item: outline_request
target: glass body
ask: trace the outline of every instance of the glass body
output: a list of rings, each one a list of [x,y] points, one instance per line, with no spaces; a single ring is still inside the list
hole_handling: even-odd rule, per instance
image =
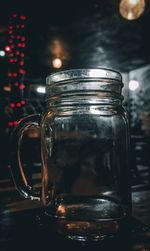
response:
[[[122,98],[121,91],[123,85],[121,75],[114,71],[106,69],[78,69],[60,72],[50,75],[47,79],[47,111],[41,119],[39,116],[31,116],[21,121],[16,130],[15,140],[13,144],[13,149],[18,148],[18,152],[12,156],[13,163],[12,168],[14,180],[18,189],[23,196],[33,199],[40,199],[45,209],[45,213],[47,222],[53,223],[53,229],[59,233],[71,239],[84,241],[89,240],[101,240],[107,237],[115,236],[125,230],[125,224],[130,216],[131,208],[129,178],[128,155],[129,142],[128,121],[126,112],[122,105]],[[29,186],[21,164],[20,155],[20,148],[21,142],[24,132],[33,126],[40,127],[41,133],[42,178],[42,188],[41,197]]]
[[[129,141],[127,116],[122,104],[121,88],[122,89],[121,77],[118,73],[103,69],[90,69],[88,70],[73,70],[54,74],[47,78],[48,107],[48,111],[43,118],[41,132],[42,154],[42,201],[46,209],[46,214],[56,220],[54,224],[58,232],[67,235],[69,238],[83,240],[92,239],[96,240],[119,233],[130,213],[130,201],[128,159],[128,153]]]

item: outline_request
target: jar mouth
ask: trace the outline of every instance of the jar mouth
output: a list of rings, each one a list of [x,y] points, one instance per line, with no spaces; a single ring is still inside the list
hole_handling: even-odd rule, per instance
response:
[[[55,73],[52,74],[46,78],[46,83],[48,87],[49,85],[61,82],[66,82],[76,80],[84,81],[87,80],[91,81],[92,80],[102,80],[100,79],[115,80],[120,82],[122,81],[122,77],[120,73],[112,69],[100,68],[77,68],[79,69],[74,69],[62,71]]]

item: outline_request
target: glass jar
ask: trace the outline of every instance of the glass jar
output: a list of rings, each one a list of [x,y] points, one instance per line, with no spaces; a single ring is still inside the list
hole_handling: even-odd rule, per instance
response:
[[[55,73],[47,77],[47,112],[43,115],[31,116],[21,121],[16,130],[16,136],[14,142],[20,150],[21,140],[25,130],[33,126],[40,127],[41,135],[42,177],[42,190],[40,199],[45,209],[45,213],[48,221],[53,220],[55,230],[59,233],[75,240],[100,240],[110,236],[115,236],[124,229],[124,224],[130,216],[131,210],[128,158],[129,138],[128,121],[126,112],[122,105],[122,98],[121,91],[123,86],[121,74],[109,69],[75,69]],[[19,155],[14,153],[13,163],[18,163],[19,168],[14,167],[14,178],[19,191],[26,197],[33,199],[39,199],[38,195],[28,184],[27,179],[24,174]]]

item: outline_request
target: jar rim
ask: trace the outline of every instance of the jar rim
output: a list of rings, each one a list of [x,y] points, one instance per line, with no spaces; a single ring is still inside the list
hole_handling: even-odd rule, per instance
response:
[[[118,71],[108,68],[78,68],[76,69],[72,69],[61,71],[54,73],[53,73],[46,78],[46,84],[49,85],[60,82],[75,80],[79,79],[80,80],[86,80],[107,79],[111,79],[119,81],[122,81],[122,77],[120,73]]]

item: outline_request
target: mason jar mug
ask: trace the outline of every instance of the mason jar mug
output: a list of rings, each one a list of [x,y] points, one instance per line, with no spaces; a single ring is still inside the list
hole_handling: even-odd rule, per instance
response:
[[[128,158],[129,138],[127,113],[122,105],[122,97],[121,93],[123,85],[120,73],[109,69],[97,68],[99,69],[75,69],[54,73],[47,77],[47,110],[45,114],[41,115],[33,115],[21,120],[15,131],[13,139],[13,145],[15,150],[12,155],[12,170],[15,182],[19,191],[24,197],[32,199],[37,199],[41,201],[48,222],[53,221],[55,230],[59,233],[74,240],[100,240],[106,237],[116,236],[124,227],[124,223],[130,218],[131,210]],[[23,170],[20,157],[20,148],[23,135],[31,127],[40,127],[42,170],[42,189],[40,197],[37,191],[28,184],[27,179]]]

